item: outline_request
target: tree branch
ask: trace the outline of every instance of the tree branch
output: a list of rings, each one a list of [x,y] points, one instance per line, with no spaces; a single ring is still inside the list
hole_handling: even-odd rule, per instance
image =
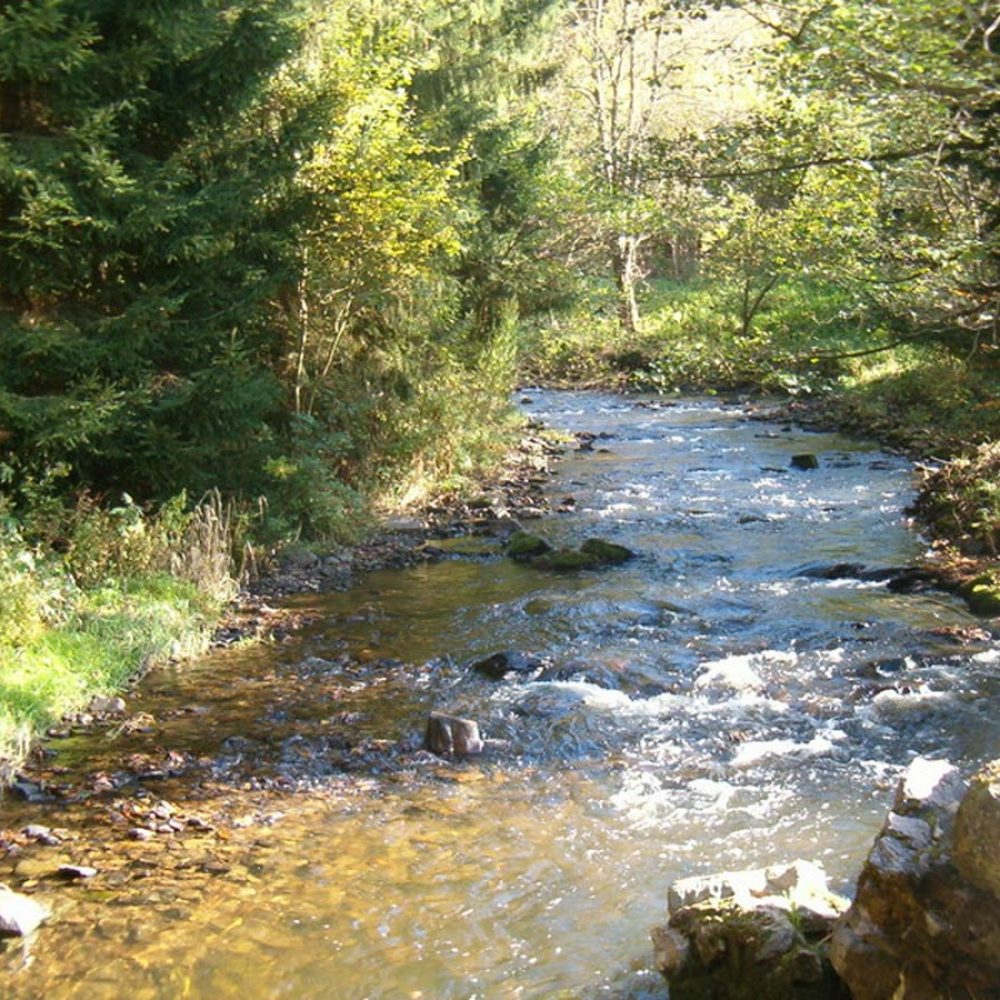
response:
[[[975,141],[971,140],[959,140],[948,143],[937,142],[901,150],[893,150],[864,156],[851,154],[819,156],[807,159],[779,162],[769,166],[738,170],[716,171],[701,173],[679,172],[662,174],[666,178],[677,178],[685,180],[713,180],[736,179],[802,170],[815,167],[870,163],[888,163],[901,161],[932,153],[963,151],[982,151],[990,149],[989,144],[981,140]]]

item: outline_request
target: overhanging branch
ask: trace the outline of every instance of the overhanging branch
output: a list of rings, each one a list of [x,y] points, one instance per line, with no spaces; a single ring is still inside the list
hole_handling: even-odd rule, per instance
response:
[[[823,167],[898,162],[933,153],[985,151],[991,147],[985,141],[968,139],[950,142],[937,142],[909,148],[865,155],[848,154],[826,155],[789,161],[781,161],[765,166],[746,169],[702,172],[668,172],[661,175],[666,178],[688,180],[714,180],[737,179],[804,170],[814,167]]]

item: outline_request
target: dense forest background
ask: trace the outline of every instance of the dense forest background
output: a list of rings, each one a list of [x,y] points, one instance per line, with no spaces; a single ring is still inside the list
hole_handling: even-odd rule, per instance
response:
[[[649,0],[490,0],[458,6],[431,1],[130,2],[21,0],[0,13],[0,476],[8,512],[31,513],[51,497],[80,502],[158,501],[215,488],[240,499],[268,498],[267,532],[276,535],[342,532],[361,498],[391,487],[394,495],[472,468],[494,450],[519,356],[541,373],[602,351],[659,386],[753,383],[753,364],[772,373],[772,388],[811,389],[810,377],[840,375],[842,355],[935,339],[947,346],[951,369],[931,411],[988,402],[966,397],[961,368],[989,365],[997,342],[997,13],[990,4],[900,2],[666,3]],[[775,323],[775,302],[798,295]]]
[[[1000,408],[996,405],[1000,263],[1000,9],[962,0],[715,0],[480,0],[458,5],[436,0],[133,0],[15,0],[0,6],[0,584],[0,641],[19,648],[57,623],[89,621],[96,605],[82,593],[156,571],[221,594],[234,536],[268,542],[350,538],[373,506],[404,503],[469,478],[504,452],[514,425],[508,394],[520,378],[672,390],[760,389],[826,400],[841,421],[954,462],[941,473],[952,500],[933,512],[974,553],[994,553],[1000,524]],[[24,695],[11,679],[8,704]]]

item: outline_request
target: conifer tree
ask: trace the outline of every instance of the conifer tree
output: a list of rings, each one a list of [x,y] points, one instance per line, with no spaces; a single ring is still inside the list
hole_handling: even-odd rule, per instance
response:
[[[75,484],[148,496],[213,485],[248,488],[281,425],[280,388],[271,369],[281,342],[266,305],[277,283],[287,278],[287,234],[295,212],[288,193],[295,165],[298,121],[267,102],[272,72],[295,51],[299,38],[296,5],[286,0],[129,0],[17,0],[0,11],[0,411],[0,464],[8,482],[63,467]]]
[[[415,74],[410,88],[418,109],[446,148],[466,150],[461,178],[466,207],[465,240],[457,272],[464,291],[465,311],[475,339],[487,343],[510,316],[546,284],[545,264],[537,252],[537,222],[546,210],[539,200],[546,190],[542,178],[549,153],[537,121],[531,97],[537,86],[555,71],[544,46],[559,7],[558,0],[482,0],[458,7],[435,0],[428,8],[427,22],[432,32],[433,52]]]

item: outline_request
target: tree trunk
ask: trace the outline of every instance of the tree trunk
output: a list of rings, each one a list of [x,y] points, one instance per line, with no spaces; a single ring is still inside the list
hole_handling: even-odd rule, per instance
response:
[[[752,297],[752,279],[748,278],[744,281],[741,299],[741,336],[748,339],[752,330],[753,320],[768,294],[777,285],[779,280],[778,276],[769,276],[756,295]]]
[[[630,333],[636,333],[640,320],[636,294],[636,286],[638,274],[638,253],[639,239],[633,235],[621,234],[617,239],[612,249],[612,262],[619,300],[619,318],[623,329]]]

